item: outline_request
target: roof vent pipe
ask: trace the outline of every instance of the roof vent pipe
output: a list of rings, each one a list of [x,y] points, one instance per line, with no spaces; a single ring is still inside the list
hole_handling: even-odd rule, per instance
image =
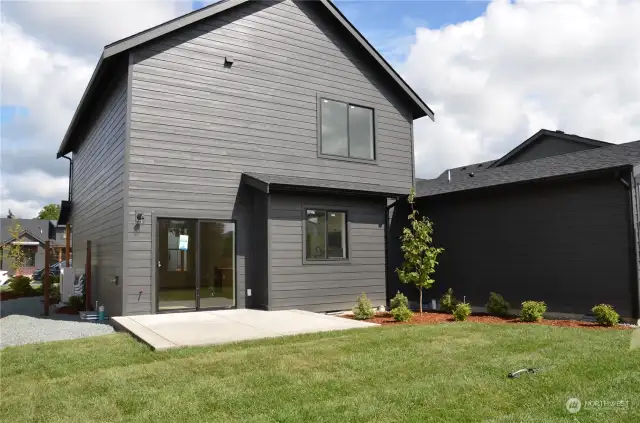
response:
[[[451,182],[451,172],[452,171],[448,170],[448,182]]]

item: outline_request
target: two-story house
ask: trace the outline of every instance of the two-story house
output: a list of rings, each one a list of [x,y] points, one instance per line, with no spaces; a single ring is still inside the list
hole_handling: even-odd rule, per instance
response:
[[[407,194],[414,185],[413,120],[434,114],[429,108],[329,0],[261,2],[225,0],[106,46],[61,144],[57,157],[73,153],[71,220],[74,230],[74,263],[81,268],[86,260],[86,240],[92,240],[93,292],[111,316],[226,307],[326,311],[350,309],[359,293],[365,292],[376,306],[386,304],[386,216],[388,201]]]

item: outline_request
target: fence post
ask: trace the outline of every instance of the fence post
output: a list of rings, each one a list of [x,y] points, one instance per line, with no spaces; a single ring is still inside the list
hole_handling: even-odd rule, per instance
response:
[[[43,272],[43,284],[44,306],[44,316],[49,316],[50,300],[50,254],[50,241],[46,240],[45,243],[45,260]]]
[[[92,264],[91,266],[92,261],[91,254],[91,240],[87,240],[87,251],[85,267],[85,310],[89,311],[91,306],[91,272]]]

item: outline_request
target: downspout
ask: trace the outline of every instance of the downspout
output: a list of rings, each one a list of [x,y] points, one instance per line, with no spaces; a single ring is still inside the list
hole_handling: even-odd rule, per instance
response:
[[[72,158],[68,157],[65,155],[60,157],[69,160],[69,175],[68,196],[68,201],[71,202],[72,196],[72,180],[73,166],[73,162]]]
[[[65,256],[66,266],[70,266],[70,256],[71,242],[70,237],[71,239],[70,224],[68,220],[65,229]],[[68,193],[68,197],[69,205],[71,208],[72,192],[72,187],[73,165],[73,159],[66,156],[60,156],[68,160],[69,160],[69,174]]]

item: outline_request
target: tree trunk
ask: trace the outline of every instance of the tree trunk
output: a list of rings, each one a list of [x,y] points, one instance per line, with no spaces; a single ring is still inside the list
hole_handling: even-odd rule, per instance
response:
[[[422,315],[423,309],[423,290],[421,286],[419,289],[419,310]]]

